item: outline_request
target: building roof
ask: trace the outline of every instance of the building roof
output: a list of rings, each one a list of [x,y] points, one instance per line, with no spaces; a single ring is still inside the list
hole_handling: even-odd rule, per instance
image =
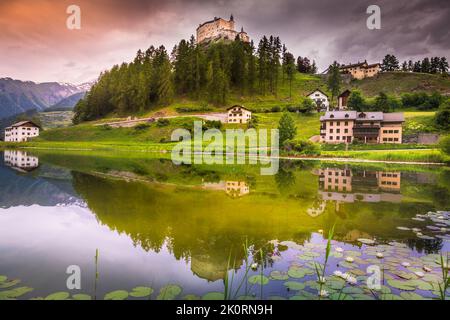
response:
[[[327,97],[329,96],[321,90],[317,88],[318,89],[316,89],[308,94],[306,95],[309,96],[318,91],[325,95]]]
[[[345,69],[355,67],[360,67],[368,64],[367,63],[365,60],[364,62],[360,62],[352,64],[344,65],[340,66],[340,69]]]
[[[214,19],[207,21],[201,24],[197,27],[197,30],[207,24],[209,24],[219,20],[228,21],[220,17],[214,17]],[[228,20],[231,21],[235,21],[233,20]]]
[[[248,109],[241,105],[234,105],[234,106],[227,108],[227,111],[232,109],[236,107],[238,107],[242,109],[244,109],[250,112],[252,111]]]
[[[345,111],[330,111],[325,113],[325,115],[320,117],[320,121],[344,120],[367,121],[373,121],[394,122],[404,122],[404,114],[400,112],[398,113],[369,112]]]
[[[326,112],[325,115],[320,117],[320,121],[333,120],[352,120],[356,119],[357,113],[356,111],[328,111],[330,112]]]
[[[405,115],[401,112],[396,112],[398,113],[384,113],[383,117],[383,121],[386,122],[403,122],[405,121],[404,116]]]
[[[359,112],[358,111],[356,120],[359,121],[357,120],[364,121],[362,120],[379,121],[383,121],[383,112]]]
[[[15,123],[10,126],[11,127],[19,127],[24,126],[24,125],[29,123],[33,125],[35,127],[36,127],[40,128],[41,127],[32,121],[21,121],[16,123]]]
[[[348,90],[343,91],[338,97],[349,96],[351,93],[351,91],[347,89]]]

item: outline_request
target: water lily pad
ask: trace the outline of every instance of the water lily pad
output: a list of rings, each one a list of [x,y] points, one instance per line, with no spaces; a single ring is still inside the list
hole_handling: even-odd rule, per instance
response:
[[[382,294],[379,296],[380,300],[405,300],[402,297],[394,294],[389,293],[387,294]]]
[[[202,300],[224,300],[224,293],[222,292],[210,292],[202,296]]]
[[[348,268],[348,269],[357,267],[358,266],[354,263],[350,263],[346,261],[341,261],[343,262],[339,262],[339,266],[341,267]]]
[[[263,275],[254,275],[248,278],[248,282],[252,284],[265,285],[269,283],[269,278]]]
[[[403,299],[408,300],[425,300],[427,299],[414,292],[401,292],[400,295]]]
[[[286,282],[285,281],[284,286],[285,286],[290,290],[296,291],[301,290],[303,290],[305,288],[305,284],[300,282],[290,281]]]
[[[71,297],[75,300],[90,300],[92,299],[90,295],[84,294],[76,294]]]
[[[389,279],[387,282],[391,287],[406,291],[414,291],[415,289],[414,287],[410,285],[405,281],[397,280],[393,279]]]
[[[364,292],[364,290],[358,287],[346,287],[342,289],[342,292],[346,294],[363,294]]]
[[[13,279],[15,280],[5,281],[1,283],[0,284],[0,289],[3,289],[10,288],[20,283],[21,281],[18,279]]]
[[[351,295],[354,300],[375,300],[374,296],[366,294],[361,294],[357,293],[359,294],[353,294]]]
[[[154,290],[150,287],[141,286],[139,287],[133,288],[131,292],[130,291],[130,296],[138,298],[150,296],[152,294]]]
[[[374,240],[365,238],[358,238],[360,239],[356,239],[360,242],[364,244],[371,245],[372,245],[376,242]]]
[[[65,300],[71,295],[67,292],[57,292],[52,294],[51,294],[46,297],[45,300]]]
[[[285,272],[281,271],[275,270],[270,273],[270,278],[274,280],[287,280],[289,277],[287,272]]]
[[[306,275],[305,270],[305,268],[297,267],[298,266],[293,266],[289,268],[288,273],[289,277],[294,278],[302,278]]]
[[[236,299],[239,300],[256,300],[256,297],[251,296],[247,295],[244,295],[240,296]]]
[[[297,256],[298,259],[306,261],[312,260],[315,258],[308,255],[302,254],[301,254]]]
[[[104,300],[124,300],[128,298],[128,292],[123,290],[117,290],[108,293],[104,296]]]
[[[190,294],[186,295],[181,299],[186,300],[198,300],[202,299],[198,296],[193,294]]]
[[[157,297],[157,300],[173,300],[182,292],[182,288],[180,286],[172,284],[170,284],[161,288],[159,293]]]
[[[329,299],[332,300],[353,300],[353,297],[347,294],[340,292],[337,292],[330,294]]]
[[[20,287],[16,288],[4,291],[0,291],[0,300],[12,299],[17,298],[33,290],[33,288],[27,287]]]

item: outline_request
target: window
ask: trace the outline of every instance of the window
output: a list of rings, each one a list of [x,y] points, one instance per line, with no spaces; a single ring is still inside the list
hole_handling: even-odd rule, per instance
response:
[[[331,120],[330,125],[331,126],[333,126],[333,122]]]
[[[345,126],[348,126],[348,121],[345,121]]]
[[[394,130],[394,133],[399,133],[399,130]]]
[[[340,136],[336,136],[336,140],[340,140]]]
[[[333,129],[330,129],[330,133],[333,133]]]
[[[337,121],[336,125],[339,126],[340,125],[340,121]]]
[[[348,129],[344,129],[344,133],[348,133]]]
[[[336,133],[340,133],[340,129],[338,129],[337,128]]]
[[[398,142],[400,140],[398,138],[394,138],[394,141]]]
[[[329,140],[333,140],[333,136],[331,136],[330,135]]]

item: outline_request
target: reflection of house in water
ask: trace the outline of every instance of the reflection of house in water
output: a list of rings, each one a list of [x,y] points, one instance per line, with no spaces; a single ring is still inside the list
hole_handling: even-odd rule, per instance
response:
[[[11,150],[13,151],[6,150],[4,153],[4,164],[16,170],[23,172],[27,172],[33,170],[39,166],[39,161],[37,157],[29,155],[27,152],[19,150]]]
[[[399,203],[402,199],[400,192],[401,180],[401,176],[400,172],[371,171],[361,170],[351,170],[346,168],[342,169],[338,168],[327,168],[318,170],[313,173],[319,175],[319,194],[324,201],[334,201],[338,204],[344,202],[348,203],[359,202],[388,202]]]
[[[234,198],[240,197],[249,194],[249,186],[247,182],[243,181],[221,181],[217,183],[203,183],[202,187],[205,189],[212,190],[219,190],[224,191],[229,195]]]
[[[307,209],[307,214],[310,216],[314,218],[320,215],[325,211],[326,207],[326,201],[318,201],[320,202],[315,201],[318,203],[314,203],[314,206],[310,208]]]

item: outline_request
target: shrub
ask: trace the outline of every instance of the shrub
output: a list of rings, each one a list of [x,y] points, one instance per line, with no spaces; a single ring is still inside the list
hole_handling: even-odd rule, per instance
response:
[[[257,128],[258,122],[259,121],[257,116],[254,114],[253,114],[250,120],[247,124],[247,128]]]
[[[159,118],[156,122],[157,126],[160,127],[168,126],[170,123],[169,119],[163,118]]]
[[[446,104],[442,105],[436,114],[434,120],[436,126],[441,129],[446,130],[450,129],[450,104],[447,100]]]
[[[213,129],[211,128],[219,129],[219,131],[222,127],[222,122],[218,120],[206,120],[204,124],[204,125],[206,128],[207,129]]]
[[[448,155],[450,155],[450,135],[448,135],[440,139],[439,144],[440,148],[442,152]]]
[[[281,111],[281,107],[279,106],[275,106],[271,108],[271,112],[280,112]]]
[[[289,151],[293,151],[296,153],[307,155],[319,155],[320,153],[320,147],[316,144],[308,140],[298,140],[292,139],[290,140],[286,140],[283,144],[283,149],[289,152]]]
[[[317,106],[315,102],[311,99],[309,98],[305,98],[302,103],[302,110],[303,108],[304,112],[309,113],[313,111]]]
[[[133,128],[137,131],[145,130],[149,128],[150,126],[149,124],[145,123],[141,123],[139,124],[138,124]]]

